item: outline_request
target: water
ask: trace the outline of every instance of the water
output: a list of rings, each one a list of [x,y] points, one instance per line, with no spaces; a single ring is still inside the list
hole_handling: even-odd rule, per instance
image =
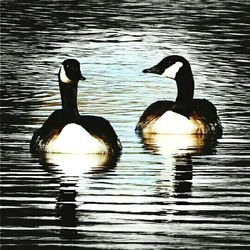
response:
[[[1,38],[2,42],[1,75],[1,232],[1,242],[3,249],[174,249],[249,249],[250,216],[249,209],[250,202],[249,111],[249,3],[245,1],[177,1],[136,1],[132,0],[114,1],[24,1],[2,1]],[[61,107],[57,81],[57,72],[62,61],[70,56],[81,61],[81,69],[87,80],[79,83],[78,98],[79,111],[83,114],[93,114],[103,116],[111,122],[123,144],[123,153],[119,159],[107,159],[101,157],[83,156],[47,155],[39,158],[29,153],[29,143],[34,129],[38,128],[54,110]],[[142,139],[134,133],[134,127],[143,110],[154,101],[161,99],[174,99],[176,95],[175,82],[157,76],[141,74],[142,69],[152,66],[169,54],[181,54],[191,62],[196,85],[195,96],[208,99],[216,105],[224,130],[223,138],[215,141],[189,136],[164,136]]]

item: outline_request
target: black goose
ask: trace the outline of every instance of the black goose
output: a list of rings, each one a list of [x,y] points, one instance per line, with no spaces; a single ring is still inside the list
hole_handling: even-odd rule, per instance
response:
[[[77,89],[79,80],[85,80],[80,71],[80,63],[74,59],[68,59],[63,62],[58,74],[62,105],[62,109],[54,111],[48,118],[43,125],[43,126],[34,132],[30,145],[30,152],[44,152],[67,153],[111,153],[111,154],[120,152],[122,148],[119,140],[114,130],[109,122],[105,119],[101,117],[85,115],[81,116],[78,111],[77,104]]]
[[[177,89],[178,93],[175,102],[165,100],[156,102],[150,105],[144,112],[140,118],[136,126],[136,131],[143,134],[146,133],[169,134],[211,134],[217,137],[222,136],[222,127],[215,107],[212,103],[205,99],[193,99],[194,91],[194,81],[193,76],[189,62],[182,56],[173,55],[165,58],[156,65],[150,68],[143,70],[143,73],[152,73],[161,75],[175,80],[177,84]]]

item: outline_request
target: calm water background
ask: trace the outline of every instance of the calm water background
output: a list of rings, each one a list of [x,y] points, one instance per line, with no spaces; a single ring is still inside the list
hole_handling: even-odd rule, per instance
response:
[[[156,0],[138,1],[132,0],[86,1],[27,1],[3,1],[1,5],[1,54],[1,199],[1,242],[3,249],[150,249],[230,249],[248,249],[250,242],[250,184],[249,77],[250,73],[249,54],[249,12],[250,4],[246,1],[175,1]],[[87,80],[79,83],[78,100],[80,113],[100,115],[108,119],[116,130],[123,144],[123,154],[116,162],[94,156],[75,156],[49,155],[39,158],[29,154],[29,144],[33,131],[40,126],[53,111],[61,107],[57,81],[57,72],[62,61],[69,57],[79,59],[83,73]],[[169,54],[179,54],[185,56],[191,63],[196,83],[195,96],[211,100],[216,106],[224,128],[224,136],[216,142],[199,138],[182,137],[166,137],[141,139],[134,132],[135,125],[143,110],[154,101],[165,98],[174,99],[176,95],[175,82],[157,76],[141,74],[142,69],[153,65]]]

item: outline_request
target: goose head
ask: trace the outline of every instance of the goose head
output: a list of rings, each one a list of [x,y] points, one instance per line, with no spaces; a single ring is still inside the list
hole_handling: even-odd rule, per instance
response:
[[[59,73],[59,78],[60,82],[67,84],[74,84],[78,83],[79,80],[85,80],[86,78],[82,76],[80,69],[80,64],[77,60],[73,59],[67,59],[65,60],[64,60],[60,68]]]
[[[189,63],[184,57],[176,55],[170,55],[172,56],[168,56],[163,59],[156,65],[150,68],[145,69],[141,72],[146,73],[152,73],[162,75],[168,78],[176,80],[176,79],[178,76],[179,75],[186,70],[190,70],[190,66]]]

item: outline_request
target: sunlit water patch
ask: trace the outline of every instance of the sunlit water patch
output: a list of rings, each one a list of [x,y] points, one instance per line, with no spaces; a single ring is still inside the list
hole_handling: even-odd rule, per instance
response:
[[[249,54],[247,41],[249,37],[248,3],[244,0],[233,3],[229,1],[218,2],[212,1],[190,3],[184,0],[173,3],[166,1],[148,1],[144,2],[128,1],[91,2],[67,1],[26,1],[21,2],[5,1],[1,4],[2,19],[1,103],[1,242],[3,249],[128,249],[249,249],[250,214],[249,207],[250,166],[249,109]],[[41,125],[53,111],[61,106],[57,77],[60,64],[67,57],[79,59],[83,73],[87,80],[79,83],[78,104],[80,113],[103,116],[111,122],[123,144],[123,154],[119,157],[111,159],[94,155],[70,155],[50,154],[37,156],[29,154],[29,144],[33,131]],[[208,99],[215,104],[223,125],[223,137],[217,140],[200,136],[150,136],[142,138],[133,132],[139,117],[148,105],[160,99],[174,100],[176,96],[176,82],[161,77],[141,74],[143,69],[154,65],[164,57],[171,54],[179,54],[186,57],[191,64],[196,85],[195,97]]]

